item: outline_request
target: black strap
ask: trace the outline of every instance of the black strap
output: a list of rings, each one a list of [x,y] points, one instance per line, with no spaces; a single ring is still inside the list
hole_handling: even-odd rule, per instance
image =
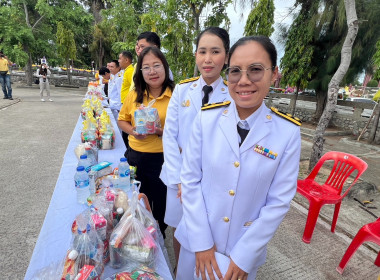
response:
[[[202,100],[202,106],[208,103],[209,101],[209,93],[212,92],[213,89],[212,86],[205,85],[202,90],[204,92],[204,96]]]
[[[245,139],[249,132],[249,130],[241,128],[241,126],[240,128],[238,124],[237,126],[237,130],[241,138],[241,140],[239,146],[241,146],[241,145]]]

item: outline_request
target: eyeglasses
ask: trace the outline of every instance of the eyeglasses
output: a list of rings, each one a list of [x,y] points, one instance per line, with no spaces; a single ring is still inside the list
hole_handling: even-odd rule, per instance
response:
[[[157,64],[151,67],[147,66],[146,66],[140,69],[141,70],[143,74],[149,74],[153,68],[154,73],[155,72],[159,72],[163,70],[164,68],[165,67],[161,64]]]
[[[245,71],[247,74],[248,79],[252,82],[256,82],[260,81],[263,77],[266,69],[267,70],[274,69],[274,66],[267,68],[260,64],[253,64],[249,66],[247,70],[242,70],[238,67],[230,67],[226,69],[226,77],[229,83],[238,83],[242,76],[242,72]]]

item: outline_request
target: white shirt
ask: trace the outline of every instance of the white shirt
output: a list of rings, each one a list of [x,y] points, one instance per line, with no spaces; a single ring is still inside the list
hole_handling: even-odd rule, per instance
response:
[[[263,109],[264,103],[262,103],[260,107],[253,113],[247,118],[245,120],[241,120],[238,114],[238,111],[236,106],[234,112],[235,110],[236,123],[240,128],[244,129],[249,130],[254,127],[256,121],[258,117]],[[239,134],[239,144],[241,141],[240,135]]]
[[[212,95],[214,91],[220,83],[223,83],[223,81],[222,77],[219,77],[218,79],[208,86],[212,86],[213,90],[209,93],[209,100],[210,100]],[[208,84],[204,81],[204,80],[202,76],[200,76],[200,88],[203,89],[204,86]],[[204,96],[204,92],[202,91],[202,99]]]
[[[111,109],[120,111],[122,105],[121,102],[121,95],[120,97],[121,91],[121,87],[123,79],[123,75],[122,71],[120,71],[112,78],[109,80],[108,87],[108,91],[109,105]]]

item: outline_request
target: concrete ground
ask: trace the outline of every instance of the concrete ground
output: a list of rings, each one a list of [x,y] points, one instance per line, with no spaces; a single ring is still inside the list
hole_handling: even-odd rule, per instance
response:
[[[0,99],[0,180],[3,192],[0,197],[1,210],[0,215],[0,279],[23,279],[48,207],[62,163],[63,156],[77,120],[85,92],[85,88],[75,89],[59,88],[51,87],[53,102],[41,102],[38,87],[19,87],[13,83],[13,101]],[[335,269],[353,237],[362,225],[374,221],[373,217],[359,207],[357,202],[346,198],[342,204],[335,235],[329,229],[332,219],[333,207],[327,206],[323,207],[310,245],[301,241],[306,219],[308,203],[304,197],[296,195],[289,212],[268,247],[268,255],[266,264],[260,268],[257,276],[259,280],[310,279],[377,279],[380,269],[373,264],[380,246],[369,244],[361,247],[351,259],[342,275],[338,274]],[[339,150],[354,154],[365,160],[369,165],[361,183],[368,182],[380,186],[379,166],[380,148],[353,141],[349,136],[337,136],[333,133],[326,138],[325,150]],[[300,178],[307,177],[307,160],[310,155],[312,142],[310,138],[314,128],[304,124],[303,133]],[[374,199],[373,204],[379,209],[371,209],[376,215],[380,215],[380,196],[378,191],[372,193],[361,195],[361,199]],[[165,241],[172,264],[174,260],[170,238]],[[171,236],[170,227],[167,231],[167,236]]]

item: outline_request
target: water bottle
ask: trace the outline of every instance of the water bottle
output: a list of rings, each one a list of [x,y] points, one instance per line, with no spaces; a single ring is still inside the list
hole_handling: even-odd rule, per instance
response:
[[[86,154],[88,159],[89,159],[91,166],[94,165],[98,164],[97,163],[96,157],[94,152],[92,148],[90,147],[85,147],[85,156]]]
[[[81,166],[83,166],[85,170],[88,174],[89,171],[90,173],[91,167],[92,166],[88,158],[87,159],[87,155],[83,154],[85,155],[81,155],[79,160],[78,163],[78,167]]]
[[[126,158],[122,158],[121,157],[120,162],[118,167],[119,177],[118,187],[125,192],[129,191],[130,187],[130,167],[128,163]]]
[[[137,109],[134,114],[135,120],[136,132],[139,134],[147,134],[146,121],[147,123],[147,117],[146,113],[144,109]]]
[[[83,204],[87,203],[87,199],[90,195],[89,184],[89,177],[83,166],[77,166],[77,171],[74,177],[76,190],[77,190],[77,202]]]

